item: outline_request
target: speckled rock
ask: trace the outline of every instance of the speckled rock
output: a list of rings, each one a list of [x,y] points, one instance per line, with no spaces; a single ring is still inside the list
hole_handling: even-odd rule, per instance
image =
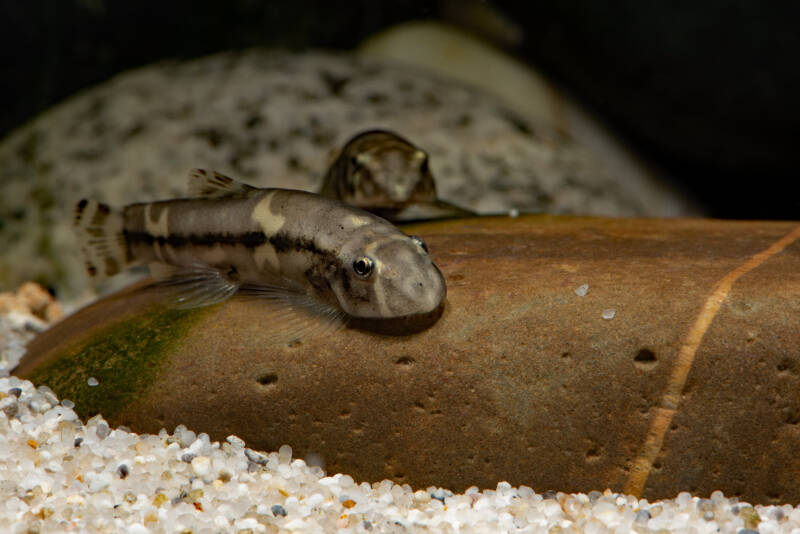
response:
[[[183,196],[187,170],[194,167],[212,168],[256,185],[317,189],[333,151],[358,130],[380,127],[394,129],[428,151],[440,193],[445,199],[484,213],[510,210],[616,215],[684,214],[689,208],[679,197],[664,197],[662,188],[634,187],[602,169],[585,149],[556,135],[550,125],[534,124],[502,106],[493,96],[423,71],[342,54],[311,52],[302,54],[252,50],[181,62],[165,62],[129,72],[77,95],[40,116],[0,143],[0,287],[14,287],[23,280],[35,279],[57,289],[61,297],[71,299],[88,288],[69,223],[74,202],[87,195],[115,204]]]
[[[235,433],[256,449],[272,450],[288,442],[300,456],[323,459],[328,472],[343,471],[360,480],[395,479],[419,487],[439,485],[459,490],[468,486],[493,487],[499,479],[543,490],[584,491],[606,487],[649,498],[667,498],[683,490],[706,496],[716,489],[755,502],[799,502],[800,438],[800,224],[693,220],[533,217],[472,219],[414,226],[413,232],[424,236],[448,283],[447,306],[434,326],[414,336],[389,337],[353,329],[287,346],[270,344],[270,326],[258,321],[258,302],[239,300],[189,312],[157,308],[158,290],[139,287],[97,302],[37,337],[15,374],[49,385],[59,396],[73,400],[83,418],[101,411],[110,422],[148,433],[183,424],[219,439]]]

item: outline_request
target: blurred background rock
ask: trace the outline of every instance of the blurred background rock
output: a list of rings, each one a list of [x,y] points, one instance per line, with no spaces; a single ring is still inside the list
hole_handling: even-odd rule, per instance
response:
[[[800,43],[795,21],[800,20],[800,5],[790,2],[707,1],[703,2],[643,3],[632,0],[600,3],[584,0],[516,2],[400,1],[376,2],[365,0],[337,3],[306,0],[280,1],[235,0],[224,2],[178,0],[174,2],[86,0],[0,1],[0,20],[4,21],[0,86],[0,135],[6,134],[41,111],[78,90],[104,80],[118,72],[164,58],[190,58],[220,50],[256,46],[351,48],[381,29],[412,19],[441,19],[493,41],[540,70],[583,103],[652,164],[667,172],[706,206],[711,215],[732,218],[796,219],[800,213],[800,199],[789,193],[798,177],[800,125],[800,76],[796,67]]]

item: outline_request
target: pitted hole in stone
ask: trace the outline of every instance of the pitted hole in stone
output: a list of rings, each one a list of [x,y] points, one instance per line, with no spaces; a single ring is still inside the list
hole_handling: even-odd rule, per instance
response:
[[[395,361],[395,364],[401,366],[405,367],[409,367],[413,364],[415,363],[415,359],[409,356],[402,356]]]
[[[585,461],[588,463],[599,461],[602,455],[602,448],[596,445],[592,445],[585,453]]]
[[[642,347],[634,357],[634,363],[637,368],[646,371],[651,371],[657,366],[658,362],[655,354],[652,350]]]
[[[769,500],[774,504],[784,503],[782,493],[774,490],[775,489],[771,489],[766,491],[766,495]]]
[[[783,357],[776,366],[777,370],[782,373],[785,372],[790,372],[794,370],[795,365],[795,361],[791,358],[787,357]]]
[[[742,301],[736,301],[729,305],[737,314],[743,315],[747,314],[753,310],[752,304]]]
[[[798,425],[800,422],[800,408],[796,405],[790,405],[784,406],[781,410],[781,418],[785,424],[793,425]]]
[[[264,373],[258,376],[257,381],[260,385],[265,386],[275,386],[278,380],[277,374],[273,373]]]

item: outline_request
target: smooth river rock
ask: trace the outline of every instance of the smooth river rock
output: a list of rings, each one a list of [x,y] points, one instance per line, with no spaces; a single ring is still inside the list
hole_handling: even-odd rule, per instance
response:
[[[435,484],[460,491],[469,486],[492,487],[501,479],[542,490],[581,491],[609,488],[653,499],[672,497],[682,490],[705,496],[716,490],[754,502],[800,502],[800,321],[800,223],[527,216],[470,219],[419,225],[405,230],[424,236],[448,283],[448,297],[441,319],[427,330],[410,336],[388,336],[352,329],[298,343],[277,345],[269,340],[276,325],[259,320],[259,302],[235,299],[216,307],[186,311],[160,308],[160,289],[139,286],[96,302],[36,338],[15,373],[51,387],[61,398],[72,399],[83,418],[101,412],[112,423],[145,433],[182,424],[219,440],[236,433],[255,449],[273,450],[288,442],[299,455],[324,459],[327,472],[346,472],[358,480],[376,481],[387,477],[422,488]]]

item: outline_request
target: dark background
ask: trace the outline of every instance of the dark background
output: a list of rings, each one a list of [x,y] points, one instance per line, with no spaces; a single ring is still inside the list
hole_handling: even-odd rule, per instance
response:
[[[716,0],[663,2],[572,0],[515,2],[499,0],[493,3],[523,29],[524,39],[507,50],[540,69],[585,104],[618,135],[678,180],[718,217],[737,218],[800,219],[800,198],[794,193],[800,174],[800,72],[800,2]],[[140,0],[0,0],[0,103],[0,136],[81,88],[100,82],[123,70],[169,57],[194,57],[225,49],[271,44],[290,48],[317,47],[350,48],[379,29],[405,20],[442,17],[456,24],[466,24],[457,12],[465,4],[457,0],[403,1],[356,0],[348,2],[297,0],[164,1]]]

